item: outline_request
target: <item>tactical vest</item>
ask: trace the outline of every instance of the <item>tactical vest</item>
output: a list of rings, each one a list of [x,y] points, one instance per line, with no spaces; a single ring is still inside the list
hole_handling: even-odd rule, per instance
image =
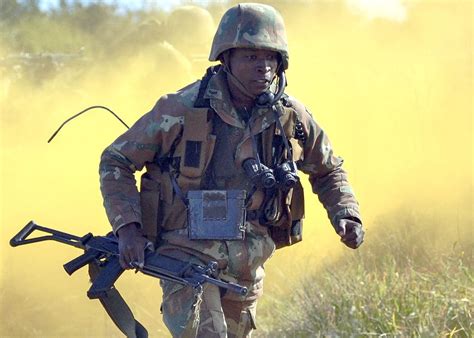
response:
[[[209,101],[203,97],[210,78],[217,73],[218,67],[210,67],[201,81],[198,95],[193,108],[187,109],[184,113],[184,122],[181,134],[175,141],[170,152],[165,157],[155,158],[153,163],[147,164],[147,172],[141,176],[140,195],[143,227],[145,235],[150,239],[157,242],[160,231],[179,229],[186,227],[187,219],[185,196],[188,191],[200,189],[213,153],[216,140],[216,136],[213,132],[213,118],[216,113],[210,106]],[[296,185],[288,191],[277,190],[272,199],[267,205],[275,213],[273,222],[266,224],[269,228],[269,232],[277,248],[292,245],[302,240],[302,222],[304,215],[304,198],[302,185],[299,180]],[[295,137],[295,130],[299,121],[298,114],[285,95],[281,100],[281,109],[285,110],[280,118],[285,134],[292,148],[294,162],[301,160],[302,152],[302,141]],[[273,123],[261,133],[262,154],[262,164],[271,165],[276,140],[281,139],[282,135],[276,124]],[[249,139],[241,145],[240,153],[241,161],[252,154],[251,143]],[[255,215],[255,210],[247,215]],[[260,208],[257,213],[264,211]],[[285,154],[282,159],[286,161]]]

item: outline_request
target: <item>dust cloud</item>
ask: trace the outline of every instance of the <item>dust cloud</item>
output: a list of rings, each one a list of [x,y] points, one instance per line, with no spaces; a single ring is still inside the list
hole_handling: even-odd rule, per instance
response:
[[[98,235],[109,231],[99,190],[98,167],[100,152],[126,129],[112,115],[102,110],[90,111],[67,124],[51,144],[45,143],[56,128],[71,115],[91,105],[102,104],[112,109],[130,125],[153,106],[159,97],[201,77],[208,63],[206,59],[217,22],[227,6],[218,1],[207,10],[186,7],[173,15],[165,13],[155,17],[148,17],[109,41],[95,41],[97,50],[80,51],[81,44],[71,47],[63,56],[64,49],[49,49],[49,53],[23,54],[5,42],[0,42],[0,55],[4,63],[0,80],[1,191],[0,294],[0,336],[120,336],[97,301],[89,301],[85,294],[88,287],[86,270],[69,277],[60,266],[81,253],[76,249],[49,242],[11,249],[7,241],[32,218],[42,225],[79,235],[91,232]],[[287,24],[290,52],[287,92],[303,101],[329,135],[337,154],[345,159],[345,167],[360,203],[369,242],[371,233],[380,230],[372,224],[380,215],[407,209],[448,219],[457,218],[472,220],[473,156],[472,89],[472,3],[468,1],[390,1],[392,10],[370,7],[371,1],[266,1],[281,11]],[[308,267],[349,252],[338,240],[321,206],[306,183],[306,218],[303,243],[277,252],[267,266],[266,296],[285,294]],[[159,314],[160,290],[156,280],[126,272],[117,284],[137,316],[155,337],[167,336]],[[38,28],[33,24],[22,29],[31,32]],[[75,33],[70,38],[81,42],[81,34]],[[64,22],[58,19],[55,23],[59,28]],[[198,29],[184,22],[195,22]],[[58,32],[73,33],[58,28]]]

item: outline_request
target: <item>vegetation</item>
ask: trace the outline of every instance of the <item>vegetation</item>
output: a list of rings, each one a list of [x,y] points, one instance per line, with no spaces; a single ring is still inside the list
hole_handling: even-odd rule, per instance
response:
[[[294,62],[290,71],[304,73],[307,79],[320,78],[305,92],[305,81],[292,81],[292,87],[317,102],[318,111],[363,107],[350,112],[355,119],[334,123],[338,130],[349,130],[355,148],[368,164],[361,170],[382,168],[375,162],[385,162],[382,167],[396,183],[384,186],[394,190],[397,183],[406,180],[404,173],[410,171],[411,182],[424,188],[440,200],[456,192],[455,175],[472,179],[465,156],[471,153],[462,146],[473,138],[461,113],[471,117],[472,57],[466,41],[473,35],[465,2],[414,2],[418,8],[406,26],[399,26],[380,20],[372,23],[371,30],[364,31],[368,24],[353,25],[338,7],[345,1],[317,1],[318,25],[306,25],[315,20],[314,6],[288,12],[284,20],[295,22],[289,31],[295,50],[295,60],[305,52],[309,53],[308,63]],[[370,336],[434,337],[445,336],[471,337],[474,330],[473,313],[474,278],[472,192],[463,208],[470,214],[464,222],[450,216],[446,218],[415,214],[402,210],[395,215],[387,215],[370,226],[365,243],[358,251],[346,251],[343,256],[308,274],[291,294],[271,299],[269,293],[264,297],[259,312],[257,336],[267,337]],[[161,93],[179,88],[177,78],[189,80],[189,73],[177,76],[184,63],[182,53],[192,61],[193,56],[173,44],[171,33],[165,31],[167,14],[157,8],[118,13],[116,6],[97,2],[84,5],[79,1],[60,1],[60,7],[49,12],[40,11],[37,0],[0,0],[0,122],[24,121],[23,128],[36,115],[35,126],[55,111],[49,106],[54,100],[65,111],[91,102],[107,100],[124,111],[145,111],[132,105],[138,102],[149,105]],[[0,282],[0,336],[62,336],[90,329],[97,336],[112,336],[116,331],[108,318],[84,315],[79,320],[47,323],[44,312],[53,311],[51,319],[67,313],[74,299],[63,300],[33,291],[24,295],[17,290],[32,290],[28,282],[37,280],[30,275],[26,281],[21,271],[2,275]],[[150,332],[165,332],[154,311],[159,300],[146,296],[147,305],[139,307],[154,313],[148,315]],[[444,192],[426,186],[426,177],[449,181]],[[15,256],[5,250],[1,266],[14,266]],[[385,141],[384,134],[397,135],[402,128],[407,140]],[[216,21],[220,18],[221,7],[211,4],[208,9]],[[354,64],[349,67],[346,59],[334,54],[353,54]],[[22,128],[15,125],[13,143],[21,139]],[[78,278],[71,290],[84,289],[83,279]],[[139,295],[152,295],[156,288],[141,288]],[[172,36],[178,38],[192,34],[182,28]],[[12,160],[4,160],[19,168],[30,168],[30,162],[22,166]],[[76,297],[85,303],[82,307],[91,306],[79,291]],[[28,318],[29,326],[17,324],[20,317]],[[25,206],[24,196],[18,195],[16,205]],[[205,67],[197,62],[196,73],[200,76]],[[54,115],[48,129],[62,119]],[[10,152],[18,157],[16,143]],[[55,274],[38,270],[38,276]],[[372,185],[380,184],[383,179],[378,177]],[[318,36],[309,44],[308,36]],[[76,158],[92,158],[89,153]],[[376,171],[367,170],[368,179]],[[8,201],[17,195],[8,193]],[[39,92],[40,84],[47,88]],[[155,89],[149,90],[151,80]],[[392,123],[394,129],[384,128]],[[276,2],[284,9],[284,2]]]
[[[267,328],[259,334],[272,337],[367,336],[439,337],[444,336],[470,337],[474,331],[473,310],[474,273],[472,221],[453,227],[436,226],[436,219],[415,219],[409,215],[396,224],[379,224],[376,235],[369,236],[361,249],[327,265],[322,271],[316,271],[305,278],[287,301],[273,301],[272,309],[262,320]],[[458,238],[453,242],[447,232],[455,232]]]
[[[47,52],[67,52],[71,53],[78,52],[81,47],[85,48],[89,54],[93,55],[105,48],[118,36],[131,29],[135,23],[151,14],[143,12],[131,12],[118,15],[116,6],[99,3],[93,3],[85,5],[78,1],[69,2],[61,1],[60,7],[48,12],[44,12],[39,9],[38,1],[27,1],[3,0],[0,4],[0,27],[4,27],[2,35],[3,42],[10,52],[42,53]],[[157,12],[153,14],[163,18],[163,13]]]

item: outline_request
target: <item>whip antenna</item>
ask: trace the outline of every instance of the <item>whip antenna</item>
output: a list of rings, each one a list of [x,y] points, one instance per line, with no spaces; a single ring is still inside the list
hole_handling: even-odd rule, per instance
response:
[[[112,114],[129,130],[129,126],[115,113],[110,109],[107,107],[99,105],[95,105],[87,108],[78,113],[64,121],[61,125],[53,134],[47,142],[50,143],[62,128],[66,123],[84,113],[92,109],[96,109],[97,108],[106,110]]]

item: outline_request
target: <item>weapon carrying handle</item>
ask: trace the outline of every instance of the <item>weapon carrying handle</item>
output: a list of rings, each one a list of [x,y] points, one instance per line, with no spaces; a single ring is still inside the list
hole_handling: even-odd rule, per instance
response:
[[[13,248],[19,245],[26,244],[25,241],[28,236],[37,228],[37,224],[34,221],[30,221],[23,229],[10,240],[10,244]]]

